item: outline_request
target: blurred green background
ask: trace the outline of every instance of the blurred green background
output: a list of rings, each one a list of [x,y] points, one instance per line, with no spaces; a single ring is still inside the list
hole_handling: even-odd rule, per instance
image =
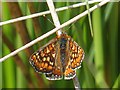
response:
[[[118,84],[118,82],[120,78],[120,74],[118,71],[118,36],[118,17],[120,14],[120,12],[118,12],[118,8],[119,4],[116,2],[109,2],[109,3],[90,13],[89,17],[87,16],[82,17],[81,19],[70,25],[64,28],[68,34],[69,35],[84,49],[85,53],[85,58],[80,69],[77,70],[77,74],[80,84],[81,88],[120,88]],[[31,65],[29,63],[29,59],[30,55],[44,45],[50,40],[55,37],[55,33],[47,38],[41,41],[29,48],[23,51],[19,52],[16,56],[12,57],[1,63],[0,64],[0,88],[69,88],[74,88],[72,80],[66,80],[68,81],[63,80],[55,81],[48,81],[43,74],[39,74],[35,72]],[[0,47],[0,55],[2,54],[1,58],[2,57],[21,47],[27,43],[33,40],[54,28],[55,27],[49,20],[53,21],[52,20],[51,15],[46,15],[46,17],[43,16],[25,20],[25,21],[18,22],[2,26],[2,47]],[[33,13],[40,12],[48,10],[48,7],[46,2],[20,2],[16,3],[12,2],[1,2],[2,6],[2,21],[5,21],[10,19],[19,17],[29,15]],[[87,6],[80,6],[82,7],[71,9],[70,9],[60,12],[58,12],[58,14],[61,24],[67,21],[77,15],[81,13],[87,9]],[[74,2],[56,2],[55,5],[56,8],[71,5],[76,3]],[[91,4],[93,5],[89,5],[89,7],[91,7],[96,4]],[[91,31],[93,32],[93,36],[91,35]],[[91,24],[91,29],[90,27]]]

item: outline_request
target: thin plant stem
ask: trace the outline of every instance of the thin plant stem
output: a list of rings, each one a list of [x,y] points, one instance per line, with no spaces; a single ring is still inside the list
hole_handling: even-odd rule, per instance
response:
[[[86,0],[86,7],[88,11],[88,17],[90,28],[92,38],[93,36],[93,30],[92,25],[91,16],[89,10],[89,5],[88,0]]]
[[[52,0],[47,0],[47,3],[50,10],[53,21],[56,27],[59,27],[60,26],[60,22],[57,14],[55,10],[55,8]],[[62,33],[61,29],[55,33],[58,35],[60,35]]]
[[[30,74],[27,67],[26,66],[22,61],[22,60],[19,56],[18,54],[14,57],[14,61],[16,64],[21,70],[23,74],[28,82],[28,87],[30,88],[34,88],[34,84],[33,84],[31,79],[29,75]],[[11,51],[12,51],[14,50],[14,46],[13,45],[9,40],[4,33],[2,34],[3,40],[6,45],[10,50]]]
[[[88,10],[85,10],[87,11],[85,11],[82,13],[78,15],[66,22],[62,24],[58,27],[57,27],[50,31],[45,34],[44,34],[36,39],[32,41],[18,49],[14,51],[0,59],[0,63],[1,62],[9,58],[10,57],[15,55],[21,51],[28,48],[29,47],[42,40],[47,37],[56,32],[60,29],[68,25],[69,25],[74,22],[78,20],[84,16],[88,14]],[[91,12],[98,8],[102,6],[111,0],[105,0],[99,3],[100,4],[95,5],[89,9],[90,13]]]
[[[55,8],[52,0],[47,0],[47,3],[51,13],[52,17],[53,20],[56,27],[59,27],[60,26],[60,22],[57,14],[55,10]],[[78,90],[80,90],[80,86],[77,76],[75,76],[73,80],[75,89]],[[62,31],[60,30],[56,32],[57,35],[61,35]]]
[[[19,21],[25,20],[30,18],[38,17],[38,16],[43,16],[43,15],[50,14],[50,11],[44,11],[45,12],[35,13],[35,14],[27,15],[27,16],[19,17],[19,18],[11,19],[11,20],[7,20],[7,21],[0,22],[0,26],[5,25],[5,24],[10,24],[10,23],[18,22]],[[77,8],[78,7],[86,5],[86,2],[83,2],[83,3],[74,4],[75,5],[65,6],[65,7],[58,8],[56,9],[57,13],[58,11],[63,11],[63,10],[66,10],[71,8]],[[96,0],[93,1],[88,1],[89,4],[93,4],[93,3],[100,2],[100,1],[96,1]],[[102,1],[102,0],[101,0]]]
[[[80,84],[77,76],[76,75],[73,79],[74,86],[76,90],[81,90]]]
[[[39,22],[39,17],[34,17],[36,18],[32,18],[33,23],[33,27],[34,27],[36,37],[39,37],[37,36],[41,35],[42,32],[40,23]],[[32,14],[37,12],[36,11],[33,3],[31,2],[29,2],[27,3],[30,10],[31,15]]]
[[[17,22],[13,24],[15,27],[17,32],[20,36],[23,43],[24,44],[28,43],[29,41],[30,43],[30,39],[27,29],[25,22],[26,21],[19,21],[21,22]],[[10,11],[11,16],[14,18],[22,16],[22,13],[20,8],[18,4],[18,2],[13,2],[9,3],[10,2],[7,3]],[[33,48],[31,47],[25,50],[25,51],[27,55],[28,58],[33,52]],[[13,10],[13,8],[14,8],[14,9]]]

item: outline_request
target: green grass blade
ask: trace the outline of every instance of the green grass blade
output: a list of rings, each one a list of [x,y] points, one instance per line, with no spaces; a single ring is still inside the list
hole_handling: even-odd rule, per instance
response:
[[[27,83],[24,76],[23,77],[23,73],[21,71],[19,67],[17,67],[16,71],[17,70],[16,72],[17,76],[16,74],[17,79],[16,77],[17,84],[16,87],[19,88],[27,88]]]
[[[111,15],[110,15],[109,30],[109,61],[111,65],[109,68],[110,70],[110,78],[109,76],[110,82],[110,86],[113,85],[114,81],[117,77],[118,73],[118,51],[117,47],[118,43],[118,3],[114,3],[114,4]]]
[[[95,88],[95,84],[94,77],[93,77],[91,72],[89,71],[87,63],[83,63],[84,65],[84,70],[85,76],[83,77],[85,77],[84,81],[85,79],[84,84],[85,84],[83,88]]]
[[[105,11],[105,18],[104,16],[105,23],[109,18],[109,17],[112,12],[111,13],[113,6],[114,2],[111,2],[107,4]]]
[[[98,87],[105,87],[103,88],[107,87],[107,86],[104,79],[104,52],[103,48],[104,50],[103,41],[103,37],[102,39],[103,35],[102,20],[101,13],[101,9],[100,8],[96,10],[93,12],[93,25],[94,35],[93,39],[94,37],[94,42],[95,56],[95,67],[97,71],[96,77],[95,78],[97,86]]]
[[[89,8],[88,0],[86,0],[86,7],[88,11],[88,17],[90,29],[91,33],[92,38],[93,36],[93,31],[92,24],[91,17],[90,13]]]
[[[116,88],[120,88],[120,84],[119,86],[120,82],[120,73],[117,79],[116,79],[114,83],[112,89],[113,87],[113,90]]]
[[[15,69],[16,71],[15,67],[16,67],[13,61],[13,58],[8,58],[10,59],[6,59],[8,60],[2,63],[2,72],[3,82],[4,80],[3,84],[3,88],[15,88],[16,86],[16,78]],[[5,31],[2,32],[7,36],[9,37],[10,35],[11,37],[11,38],[9,38],[12,42],[13,44],[14,40],[14,37],[13,38],[12,36],[15,36],[13,35],[13,31],[11,30],[14,30],[12,26],[10,25],[5,25],[1,28]],[[3,6],[2,11],[3,11],[2,14],[3,15],[2,19],[3,21],[6,20],[10,19],[10,13],[6,3],[4,3],[6,2],[2,3],[2,8]],[[10,54],[9,48],[6,47],[4,43],[3,42],[2,53],[2,57],[8,54],[9,52]]]
[[[3,80],[2,75],[2,63],[0,63],[0,74],[1,72],[0,77],[0,90],[2,88],[2,84]]]
[[[2,70],[3,71],[2,74],[3,74],[4,86],[3,88],[15,88],[16,86],[16,78],[15,69],[15,65],[12,58],[9,58],[7,61],[3,62],[2,67],[3,67]],[[2,53],[4,54],[2,55],[5,55],[9,53],[10,53],[8,48],[7,47],[6,48],[4,44],[3,51],[6,51]]]
[[[0,27],[0,59],[2,56],[2,31]],[[1,72],[0,77],[0,90],[2,88],[2,84],[3,80],[2,75],[2,63],[0,63],[0,74]]]

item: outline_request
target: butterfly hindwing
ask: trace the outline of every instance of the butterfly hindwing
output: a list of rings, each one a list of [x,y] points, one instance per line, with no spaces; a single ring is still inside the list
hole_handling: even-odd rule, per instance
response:
[[[62,70],[63,66],[62,68],[60,58],[60,53],[59,42],[57,42],[55,47],[56,49],[56,53],[55,62],[55,66],[52,72],[53,73],[47,74],[45,74],[47,79],[50,80],[58,80],[62,79],[63,75]],[[59,39],[58,38],[58,40],[59,40]]]
[[[60,68],[56,67],[55,67],[52,72],[51,74],[45,74],[47,79],[50,80],[58,80],[62,79],[63,76]]]
[[[56,38],[52,40],[47,44],[41,48],[40,47],[39,51],[35,52],[30,58],[30,63],[34,68],[37,72],[48,73],[52,73],[54,65],[55,65],[55,59],[56,55],[55,50],[55,46],[57,39]]]
[[[72,69],[70,63],[71,63],[70,61],[66,67],[66,69],[64,73],[64,78],[65,80],[69,80],[75,77],[76,75],[76,70],[74,70]]]

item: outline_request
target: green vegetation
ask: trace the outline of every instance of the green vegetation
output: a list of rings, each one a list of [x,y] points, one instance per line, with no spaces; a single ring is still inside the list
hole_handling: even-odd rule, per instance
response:
[[[99,8],[91,13],[89,13],[89,17],[87,16],[82,17],[81,19],[70,25],[64,28],[65,31],[84,49],[85,53],[85,58],[80,69],[77,70],[77,74],[80,84],[81,88],[120,88],[118,84],[118,82],[120,78],[120,74],[118,71],[118,46],[118,16],[120,16],[120,12],[118,12],[118,3],[112,2],[109,3]],[[55,37],[55,33],[47,38],[39,42],[28,49],[25,50],[20,52],[16,56],[12,57],[1,63],[0,64],[0,72],[2,72],[2,74],[0,74],[0,88],[47,88],[45,87],[51,88],[49,87],[58,88],[74,88],[72,79],[68,81],[63,80],[57,81],[48,81],[43,74],[39,74],[35,72],[31,65],[29,63],[29,59],[30,55],[44,45],[50,40]],[[2,57],[21,47],[27,43],[31,41],[45,33],[54,28],[54,25],[48,21],[50,20],[52,21],[51,15],[46,15],[45,17],[43,16],[31,19],[28,19],[24,21],[10,24],[2,26],[2,53],[0,49],[0,54],[2,54]],[[28,2],[29,3],[24,2],[14,3],[2,2],[2,21],[4,21],[24,15],[29,15],[33,13],[40,12],[47,10],[48,10],[48,5],[44,2],[39,2],[41,3],[35,2],[32,3]],[[59,17],[61,24],[63,23],[93,6],[94,4],[90,5],[84,6],[78,8],[70,9],[60,12],[58,12]],[[71,3],[65,2],[56,2],[54,6],[59,7],[75,4],[72,1]],[[93,32],[93,36],[92,37],[91,32]]]

